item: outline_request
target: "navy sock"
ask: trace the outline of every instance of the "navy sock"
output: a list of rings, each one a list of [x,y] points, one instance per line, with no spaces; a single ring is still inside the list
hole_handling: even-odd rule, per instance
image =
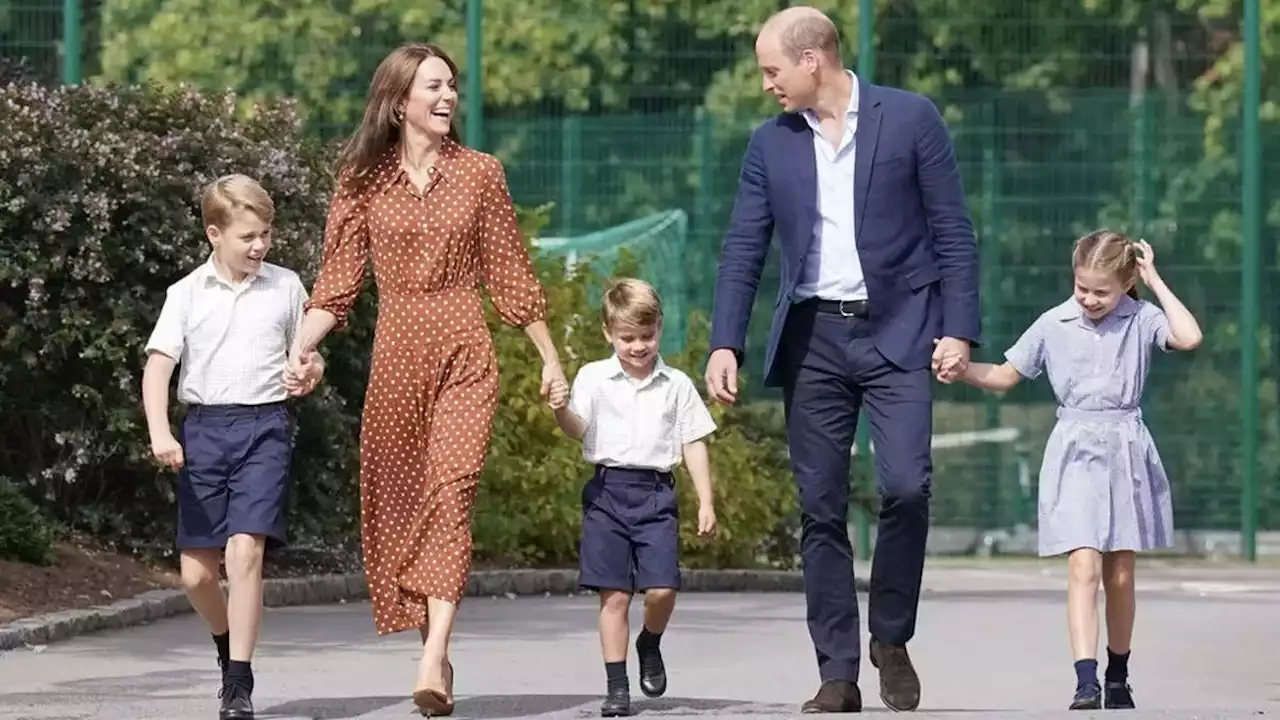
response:
[[[217,650],[217,655],[220,666],[225,668],[229,660],[229,631],[221,634],[213,634],[212,638]]]
[[[1123,683],[1128,679],[1128,672],[1127,665],[1130,653],[1118,654],[1112,652],[1109,647],[1107,650],[1108,658],[1108,665],[1105,672],[1105,678],[1107,682]]]
[[[1091,685],[1098,685],[1097,672],[1097,663],[1096,659],[1083,659],[1075,662],[1074,666],[1077,678],[1077,688],[1081,688]]]
[[[642,628],[637,639],[637,647],[644,650],[654,650],[658,648],[663,633],[653,633],[646,628]]]
[[[605,662],[608,689],[611,693],[616,689],[628,689],[628,681],[625,661]]]
[[[254,686],[254,680],[250,661],[237,661],[233,660],[228,663],[226,674],[226,684],[240,686],[252,693]]]

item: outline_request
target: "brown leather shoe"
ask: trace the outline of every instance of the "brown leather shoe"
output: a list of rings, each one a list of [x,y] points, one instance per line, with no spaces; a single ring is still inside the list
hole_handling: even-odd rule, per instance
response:
[[[921,693],[920,682],[909,656],[905,645],[892,645],[884,644],[872,638],[870,645],[870,657],[872,664],[880,671],[880,696],[885,705],[895,711],[914,711],[919,707]]]
[[[862,705],[860,691],[856,683],[840,680],[831,680],[823,683],[816,695],[802,705],[801,712],[806,714],[813,713],[861,713]]]

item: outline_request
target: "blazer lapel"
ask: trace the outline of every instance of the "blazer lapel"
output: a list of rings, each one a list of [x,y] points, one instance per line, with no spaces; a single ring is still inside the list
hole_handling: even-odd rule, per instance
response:
[[[796,257],[795,267],[799,269],[815,238],[814,230],[818,196],[816,161],[814,145],[814,134],[802,117],[795,113],[791,117],[791,131],[788,135],[788,146],[785,150],[792,163],[796,181],[793,191],[795,197],[794,206],[797,225],[796,229],[799,253]]]
[[[855,135],[856,140],[855,183],[854,195],[857,221],[855,225],[855,240],[860,237],[862,230],[866,225],[864,221],[874,159],[877,147],[882,115],[878,96],[873,85],[866,82],[859,82],[859,96],[858,125]]]

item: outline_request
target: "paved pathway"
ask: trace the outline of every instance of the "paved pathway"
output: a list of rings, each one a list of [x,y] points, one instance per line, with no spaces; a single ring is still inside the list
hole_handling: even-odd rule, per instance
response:
[[[1063,711],[1074,682],[1066,642],[1061,567],[1013,563],[962,565],[939,563],[927,570],[920,625],[911,649],[925,684],[920,717],[1078,718],[1090,715]],[[1144,571],[1132,668],[1139,709],[1127,718],[1254,718],[1280,715],[1280,579],[1274,570],[1204,570],[1177,568]],[[0,654],[0,718],[139,720],[202,720],[216,717],[216,671],[208,638],[192,614],[148,626]],[[802,597],[794,594],[690,594],[683,596],[664,646],[671,675],[668,698],[650,702],[632,689],[642,716],[786,717],[815,690],[815,666],[807,640]],[[456,636],[457,718],[594,718],[603,680],[594,625],[593,597],[469,598]],[[268,610],[256,668],[259,717],[279,720],[411,717],[407,693],[414,675],[416,650],[413,636],[374,637],[367,604]],[[861,682],[868,713],[886,714],[877,696],[875,671],[866,663]]]

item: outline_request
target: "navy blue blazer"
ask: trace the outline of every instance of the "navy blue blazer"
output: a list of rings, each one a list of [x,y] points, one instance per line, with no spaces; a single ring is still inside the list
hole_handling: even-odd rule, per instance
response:
[[[976,242],[950,135],[934,103],[921,95],[861,81],[855,169],[855,240],[869,298],[869,321],[878,350],[903,371],[928,367],[935,338],[954,337],[980,346],[979,272]],[[816,228],[817,182],[813,132],[799,113],[782,113],[758,127],[750,138],[741,169],[739,185],[722,249],[715,290],[710,349],[732,348],[742,366],[749,316],[772,238],[776,232],[781,242],[781,280],[765,356],[765,386],[782,385],[775,361],[782,332]]]

